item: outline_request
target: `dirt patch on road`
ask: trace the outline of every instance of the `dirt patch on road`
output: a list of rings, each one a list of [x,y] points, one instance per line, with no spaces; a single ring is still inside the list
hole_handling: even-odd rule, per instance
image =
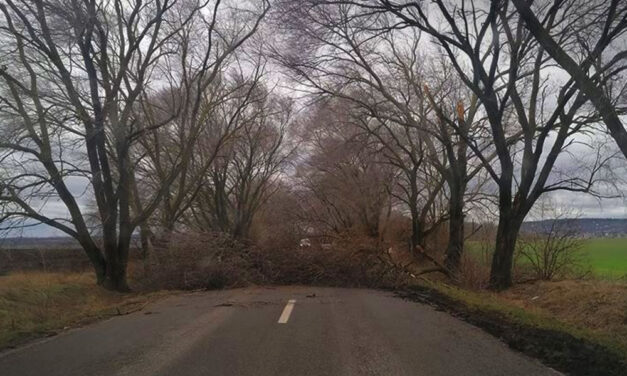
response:
[[[407,289],[397,292],[398,296],[413,301],[428,304],[479,327],[502,340],[512,348],[526,354],[539,359],[546,365],[570,375],[583,376],[597,375],[616,376],[624,375],[627,365],[627,360],[622,354],[600,344],[583,338],[579,338],[567,332],[539,327],[533,325],[516,322],[498,311],[482,310],[470,306],[464,302],[453,298],[433,288],[426,286],[413,286]]]

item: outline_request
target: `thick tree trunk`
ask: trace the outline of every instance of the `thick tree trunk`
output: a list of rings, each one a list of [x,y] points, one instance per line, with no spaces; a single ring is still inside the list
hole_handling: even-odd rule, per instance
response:
[[[110,290],[122,292],[126,292],[130,291],[127,281],[127,268],[132,230],[129,225],[120,225],[119,232],[117,239],[105,239],[105,245],[113,244],[113,247],[105,248],[106,260],[106,273],[102,286]]]
[[[96,276],[98,285],[104,283],[106,272],[106,261],[102,254],[101,250],[97,246],[89,235],[85,227],[85,229],[79,233],[77,238],[76,238],[88,257],[94,269]]]
[[[105,278],[102,283],[102,286],[107,289],[120,292],[126,292],[130,291],[127,280],[127,266],[129,243],[125,244],[121,244],[115,251],[108,253]]]
[[[105,221],[104,232],[105,238],[104,238],[107,261],[106,277],[103,286],[108,289],[121,292],[126,292],[130,291],[126,276],[130,245],[132,234],[134,227],[131,222],[131,199],[132,195],[131,188],[131,164],[129,158],[127,140],[129,136],[125,134],[120,139],[117,144],[119,181],[117,194],[118,202],[118,208],[110,207],[109,213],[115,213],[119,215],[119,226],[115,226],[116,221],[113,215],[111,221]]]
[[[501,211],[499,221],[495,245],[495,250],[493,256],[489,284],[490,288],[498,291],[506,289],[513,285],[512,272],[513,262],[513,258],[517,240],[521,225],[523,216],[518,216],[505,212]]]
[[[103,287],[109,290],[121,292],[129,292],[130,290],[127,282],[126,275],[126,263],[117,261],[115,262],[107,264],[106,276],[102,284]]]
[[[102,256],[100,250],[96,247],[90,244],[83,246],[88,256],[96,274],[97,282],[100,286],[104,283],[106,276],[106,260]]]
[[[449,202],[449,229],[448,244],[446,252],[445,264],[446,268],[450,271],[451,275],[456,276],[460,270],[461,258],[464,248],[464,212],[463,214],[464,205],[463,201],[464,197],[464,188],[458,189],[452,186],[451,195]]]

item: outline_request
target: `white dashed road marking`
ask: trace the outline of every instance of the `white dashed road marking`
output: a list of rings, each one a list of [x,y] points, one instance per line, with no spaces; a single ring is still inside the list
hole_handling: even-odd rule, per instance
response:
[[[278,321],[279,324],[283,324],[287,323],[289,319],[293,309],[296,302],[296,300],[294,299],[290,299],[286,305]]]

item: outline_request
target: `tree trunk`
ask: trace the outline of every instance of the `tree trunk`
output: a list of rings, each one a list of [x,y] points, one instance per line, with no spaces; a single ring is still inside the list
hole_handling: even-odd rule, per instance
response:
[[[152,239],[152,232],[146,224],[142,224],[140,227],[140,239],[142,250],[141,256],[143,260],[147,260],[149,256],[153,255],[154,249]]]
[[[127,226],[120,226],[117,242],[115,242],[115,239],[107,241],[105,239],[105,244],[115,244],[112,248],[105,248],[106,258],[106,273],[102,286],[110,290],[121,292],[126,292],[130,291],[127,281],[127,276],[126,276],[128,260],[132,230]]]
[[[420,216],[418,211],[415,207],[415,205],[412,205],[411,212],[411,231],[410,246],[410,250],[412,253],[415,252],[416,246],[424,246],[424,240],[422,236],[422,225],[420,221]]]
[[[111,253],[107,260],[106,273],[102,286],[107,289],[120,292],[126,292],[130,291],[127,281],[126,275],[129,244],[125,245],[121,243],[120,247],[117,247],[116,251]]]
[[[90,241],[79,241],[86,253],[94,269],[97,279],[97,284],[101,285],[104,283],[106,276],[106,260],[102,256],[101,251]]]
[[[505,212],[501,211],[499,221],[495,245],[495,250],[493,256],[489,284],[490,288],[498,291],[506,289],[513,285],[512,272],[514,252],[520,228],[522,224],[522,219],[518,216]]]
[[[108,264],[105,278],[102,284],[103,287],[109,290],[120,292],[129,292],[130,290],[127,282],[126,275],[126,263],[122,263],[116,261],[116,262]]]
[[[458,189],[455,187],[451,187],[451,196],[449,202],[449,229],[448,244],[446,252],[445,265],[450,272],[452,276],[456,276],[459,271],[461,263],[461,258],[464,248],[464,215],[463,211],[464,205],[463,201],[465,188]]]

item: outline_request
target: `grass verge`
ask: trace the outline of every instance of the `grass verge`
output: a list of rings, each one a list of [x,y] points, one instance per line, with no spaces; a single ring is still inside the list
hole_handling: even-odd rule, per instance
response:
[[[624,371],[627,367],[627,338],[620,338],[604,333],[574,326],[547,314],[534,312],[509,302],[498,294],[465,290],[439,282],[425,281],[397,293],[403,298],[431,305],[481,328],[502,340],[514,349],[539,359],[548,366],[571,375],[624,375]]]
[[[0,350],[13,347],[31,339],[53,335],[65,329],[82,325],[102,318],[129,313],[140,309],[147,303],[163,295],[163,293],[144,294],[140,293],[122,294],[105,290],[95,284],[95,280],[91,273],[59,273],[25,272],[0,276]]]

